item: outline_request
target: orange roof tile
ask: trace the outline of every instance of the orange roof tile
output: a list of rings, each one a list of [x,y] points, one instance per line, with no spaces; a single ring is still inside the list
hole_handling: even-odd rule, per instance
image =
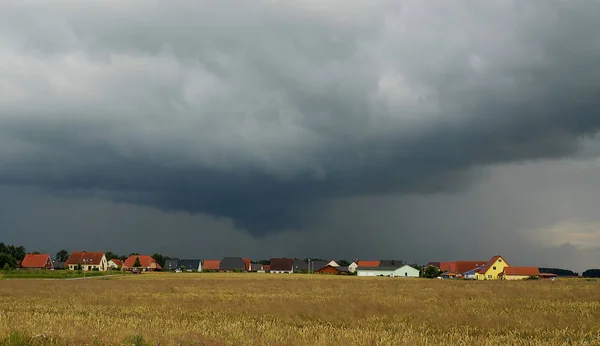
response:
[[[21,268],[45,268],[49,269],[53,268],[52,262],[51,258],[49,254],[27,254],[21,263]]]
[[[204,260],[202,265],[202,269],[205,270],[218,270],[220,265],[220,260]]]
[[[505,268],[504,269],[504,274],[507,275],[530,276],[536,276],[540,275],[539,268],[535,267],[507,267]]]
[[[357,262],[357,266],[360,267],[378,267],[381,261],[378,260],[374,261],[362,260],[358,260]]]
[[[112,259],[109,261],[112,261],[115,265],[120,266],[124,265],[123,264],[123,260],[122,262],[120,259]]]
[[[99,265],[101,261],[104,256],[104,252],[89,252],[84,251],[80,252],[72,252],[67,262],[69,264],[82,264]]]

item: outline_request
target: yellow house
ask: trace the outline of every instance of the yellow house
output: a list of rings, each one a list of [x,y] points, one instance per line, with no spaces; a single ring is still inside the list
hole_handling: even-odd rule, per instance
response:
[[[104,252],[89,252],[84,251],[80,252],[73,252],[70,256],[67,262],[68,268],[71,270],[76,270],[80,269],[86,271],[98,270],[99,271],[106,271],[108,268],[108,264]]]
[[[492,257],[490,261],[483,267],[477,271],[477,280],[497,280],[501,279],[501,275],[506,267],[509,267],[509,265],[502,256],[497,255]]]

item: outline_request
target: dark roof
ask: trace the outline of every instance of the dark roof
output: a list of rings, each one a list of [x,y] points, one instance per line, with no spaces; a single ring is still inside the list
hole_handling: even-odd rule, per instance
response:
[[[402,266],[404,265],[402,261],[398,260],[381,260],[379,264],[379,267],[393,267],[397,268]]]
[[[349,272],[349,267],[347,266],[337,266],[339,267],[334,267],[338,269],[338,271],[343,272]]]
[[[251,271],[258,271],[263,269],[263,266],[261,264],[257,263],[252,263],[251,266]]]
[[[179,262],[179,260],[175,259],[170,259],[165,261],[164,269],[168,271],[169,270],[175,270],[179,268],[180,267]]]
[[[179,262],[179,267],[183,266],[187,269],[185,270],[197,270],[200,268],[201,264],[201,260],[197,259],[181,259]]]
[[[270,268],[271,271],[292,271],[293,269],[293,259],[289,258],[271,258],[270,263],[271,267]]]
[[[296,272],[303,272],[308,271],[308,264],[304,260],[296,259],[293,262],[293,270]]]
[[[246,266],[245,262],[244,261],[241,257],[226,257],[221,260],[219,267],[219,270],[245,270]]]
[[[314,272],[315,271],[317,271],[327,266],[330,261],[322,261],[316,260],[318,261],[310,261],[310,270]]]

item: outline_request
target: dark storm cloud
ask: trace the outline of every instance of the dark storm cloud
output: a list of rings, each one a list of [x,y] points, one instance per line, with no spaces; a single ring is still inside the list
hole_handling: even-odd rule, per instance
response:
[[[394,2],[286,3],[274,1],[179,4],[132,2],[126,5],[104,1],[73,4],[7,6],[0,17],[0,175],[0,184],[37,186],[57,194],[98,196],[112,200],[227,217],[256,234],[308,225],[324,199],[365,195],[443,192],[461,190],[478,176],[472,170],[484,165],[576,155],[581,138],[595,134],[600,127],[600,43],[599,4],[591,2],[534,1]]]

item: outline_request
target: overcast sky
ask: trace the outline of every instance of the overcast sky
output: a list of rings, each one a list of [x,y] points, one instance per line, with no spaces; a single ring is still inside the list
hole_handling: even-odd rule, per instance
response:
[[[417,262],[466,259],[481,260],[502,253],[511,265],[559,266],[579,270],[600,266],[600,68],[600,2],[504,0],[476,1],[201,1],[182,3],[148,1],[22,2],[4,5],[0,15],[0,240],[54,253],[60,248],[143,253],[161,252],[173,256],[208,258],[236,255],[264,258],[279,256],[339,258],[394,258]]]

